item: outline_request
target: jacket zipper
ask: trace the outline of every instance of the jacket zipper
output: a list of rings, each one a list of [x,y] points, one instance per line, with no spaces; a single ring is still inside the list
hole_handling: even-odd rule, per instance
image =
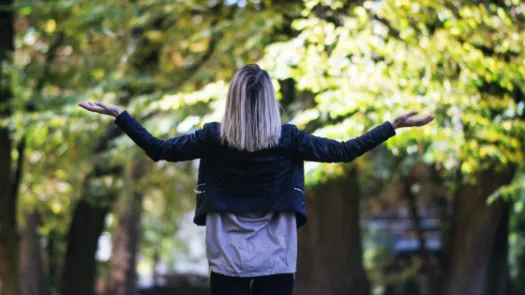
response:
[[[304,191],[298,188],[294,188],[294,190],[298,191],[304,194]]]
[[[204,190],[199,190],[199,187],[206,185],[206,183],[201,183],[203,184],[198,184],[194,190],[193,191],[198,194],[204,193],[206,191]]]

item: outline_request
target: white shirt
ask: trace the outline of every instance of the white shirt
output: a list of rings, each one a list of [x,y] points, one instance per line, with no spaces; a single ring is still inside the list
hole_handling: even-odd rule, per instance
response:
[[[210,271],[224,275],[238,277],[252,277],[296,272],[297,254],[297,230],[295,212],[272,212],[267,214],[248,213],[244,214],[222,213],[208,213],[206,219],[206,248]]]

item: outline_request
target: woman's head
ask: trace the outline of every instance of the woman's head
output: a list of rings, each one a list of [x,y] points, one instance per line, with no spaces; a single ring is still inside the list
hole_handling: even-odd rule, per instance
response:
[[[251,64],[245,66],[236,72],[230,84],[226,104],[225,115],[221,125],[221,138],[224,143],[240,150],[255,151],[270,147],[274,145],[279,141],[281,130],[281,122],[280,117],[279,104],[275,96],[275,91],[268,73],[255,64]]]

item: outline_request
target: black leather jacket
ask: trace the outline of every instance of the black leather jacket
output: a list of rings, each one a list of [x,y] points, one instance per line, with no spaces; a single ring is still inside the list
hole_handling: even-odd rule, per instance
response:
[[[349,162],[382,143],[395,134],[394,126],[386,122],[357,138],[342,142],[311,135],[297,129],[294,125],[286,124],[282,126],[281,138],[277,146],[257,152],[243,152],[228,147],[220,142],[220,123],[208,123],[201,129],[193,133],[176,137],[166,140],[161,140],[154,137],[126,112],[122,112],[116,119],[115,123],[154,161],[164,160],[173,162],[200,159],[198,183],[195,189],[196,195],[196,209],[194,223],[205,226],[206,212],[295,212],[297,217],[297,227],[306,224],[306,214],[304,188],[304,161],[327,162]]]

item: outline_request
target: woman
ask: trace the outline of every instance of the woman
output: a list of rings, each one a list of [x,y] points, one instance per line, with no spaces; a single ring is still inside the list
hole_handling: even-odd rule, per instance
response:
[[[266,71],[254,64],[245,66],[235,74],[229,87],[224,118],[221,123],[209,123],[194,133],[163,140],[155,138],[127,113],[116,106],[99,103],[81,103],[80,106],[90,111],[116,117],[115,123],[154,161],[164,160],[173,162],[200,159],[198,182],[195,192],[197,201],[194,222],[198,225],[207,225],[206,236],[206,246],[211,275],[210,286],[213,295],[288,295],[292,293],[297,256],[297,229],[306,223],[303,161],[332,162],[349,162],[382,143],[394,135],[397,128],[424,125],[433,120],[433,116],[417,119],[412,118],[417,112],[411,112],[396,118],[392,123],[386,122],[357,138],[344,142],[340,142],[310,135],[289,124],[281,125],[279,106],[270,77]]]

